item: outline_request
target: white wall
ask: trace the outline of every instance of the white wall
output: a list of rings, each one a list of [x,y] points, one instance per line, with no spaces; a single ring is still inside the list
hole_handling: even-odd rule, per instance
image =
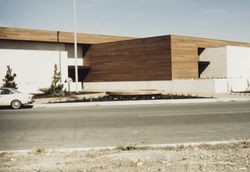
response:
[[[227,78],[240,78],[249,77],[250,75],[250,48],[245,47],[227,46]]]
[[[7,68],[8,64],[17,75],[15,80],[18,85],[19,90],[23,92],[29,92],[33,93],[38,91],[40,88],[49,87],[51,83],[54,69],[54,65],[57,64],[59,71],[61,71],[61,81],[64,82],[68,77],[68,65],[75,65],[75,61],[73,57],[72,49],[73,51],[73,45],[66,44],[52,43],[33,42],[19,41],[8,41],[0,40],[0,87],[2,84],[2,78],[4,78]],[[78,58],[78,65],[83,65],[83,58]],[[78,57],[82,57],[81,50],[78,46]],[[72,86],[72,90],[76,89]]]
[[[205,80],[183,80],[163,81],[141,81],[121,82],[88,82],[84,83],[84,88],[85,90],[94,91],[112,91],[131,90],[156,89],[171,93],[212,93],[215,91],[214,80],[207,80],[203,79]]]
[[[208,78],[206,79],[213,78],[242,78],[249,77],[250,75],[250,48],[246,47],[228,46],[224,47],[214,48],[208,48],[204,50],[200,56],[200,61],[210,61],[210,63],[203,73],[202,72],[201,78]]]
[[[1,61],[0,66],[0,78],[4,78],[7,68],[8,64],[17,75],[15,80],[18,85],[19,90],[25,92],[36,92],[39,88],[48,87],[51,83],[55,63],[61,71],[62,80],[65,80],[67,77],[67,52],[63,51],[59,51],[37,50],[28,50],[6,49],[0,49],[0,57]]]
[[[225,93],[236,92],[240,92],[245,91],[250,89],[249,85],[250,81],[250,78],[236,78],[232,79],[215,79],[214,82],[215,88],[214,92],[217,93]]]
[[[0,61],[1,59],[0,68],[0,79],[1,77],[0,85],[2,85],[2,78],[4,78],[7,68],[8,64],[17,75],[15,80],[18,85],[18,89],[23,92],[30,92],[35,93],[41,88],[49,87],[51,83],[53,75],[54,67],[55,63],[57,66],[59,71],[61,71],[61,81],[64,82],[68,77],[68,65],[74,65],[75,63],[74,59],[69,59],[66,51],[36,50],[28,50],[6,49],[0,49]],[[78,65],[82,65],[82,59],[78,59]],[[73,91],[75,87],[72,87]]]
[[[244,91],[250,89],[250,78],[239,78],[237,79],[204,79],[192,80],[194,79],[186,80],[161,81],[142,81],[120,82],[88,82],[84,83],[84,89],[87,91],[120,91],[125,90],[127,91],[138,90],[155,89],[170,93],[177,93],[181,94],[182,93],[186,94],[190,93],[210,93],[208,94],[215,93],[229,93],[232,91]]]

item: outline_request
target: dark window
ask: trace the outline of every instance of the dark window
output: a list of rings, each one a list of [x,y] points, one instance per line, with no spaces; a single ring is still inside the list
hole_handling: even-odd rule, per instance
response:
[[[82,57],[84,57],[88,51],[91,45],[92,44],[82,44]]]
[[[90,67],[88,66],[78,66],[78,82],[83,82],[85,79],[90,70]],[[74,83],[75,81],[75,66],[68,66],[68,77],[72,79]]]
[[[10,90],[6,89],[2,89],[1,92],[2,96],[3,95],[13,94],[12,93]]]
[[[199,77],[199,79],[203,71],[205,71],[205,70],[208,66],[210,63],[209,61],[199,61],[198,63]]]
[[[198,55],[200,56],[205,49],[206,48],[198,48]]]

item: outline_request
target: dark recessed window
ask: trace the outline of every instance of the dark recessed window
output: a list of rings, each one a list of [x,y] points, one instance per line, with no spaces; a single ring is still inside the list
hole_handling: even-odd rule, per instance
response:
[[[202,73],[204,72],[210,63],[209,61],[199,61],[198,63],[199,77],[200,78]]]
[[[78,66],[78,82],[83,82],[85,79],[90,70],[90,67],[88,66]],[[68,77],[72,79],[74,83],[75,81],[75,66],[68,66]]]
[[[200,56],[205,49],[206,48],[198,48],[198,55]]]
[[[92,44],[83,44],[82,47],[82,57],[84,57],[88,51],[91,45]]]

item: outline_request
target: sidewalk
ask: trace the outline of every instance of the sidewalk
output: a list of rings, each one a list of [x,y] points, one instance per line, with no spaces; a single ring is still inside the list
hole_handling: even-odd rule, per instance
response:
[[[210,98],[205,98],[185,99],[176,99],[156,100],[143,100],[123,101],[113,101],[85,102],[74,102],[64,103],[66,102],[58,103],[50,103],[52,102],[56,102],[56,100],[64,101],[65,98],[50,98],[40,99],[36,100],[34,104],[34,108],[58,107],[64,107],[93,106],[106,106],[127,105],[136,105],[165,104],[180,104],[201,103],[205,103],[226,102],[237,102],[250,101],[250,94],[246,95],[238,94],[228,95],[230,94],[212,94],[214,95],[208,94],[202,94],[198,93],[200,94],[191,94],[194,95],[198,95],[202,97],[212,97]],[[96,97],[105,95],[105,93],[98,93],[100,94],[85,95],[85,97]]]

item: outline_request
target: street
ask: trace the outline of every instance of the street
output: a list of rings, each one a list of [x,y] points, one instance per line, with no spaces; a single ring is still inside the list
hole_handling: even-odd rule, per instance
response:
[[[49,148],[65,148],[96,147],[126,145],[160,144],[211,141],[221,141],[237,139],[245,139],[250,138],[250,102],[231,102],[229,103],[205,103],[191,104],[141,105],[119,106],[74,107],[54,108],[41,108],[14,110],[10,109],[0,109],[0,150],[15,150],[26,149]]]

